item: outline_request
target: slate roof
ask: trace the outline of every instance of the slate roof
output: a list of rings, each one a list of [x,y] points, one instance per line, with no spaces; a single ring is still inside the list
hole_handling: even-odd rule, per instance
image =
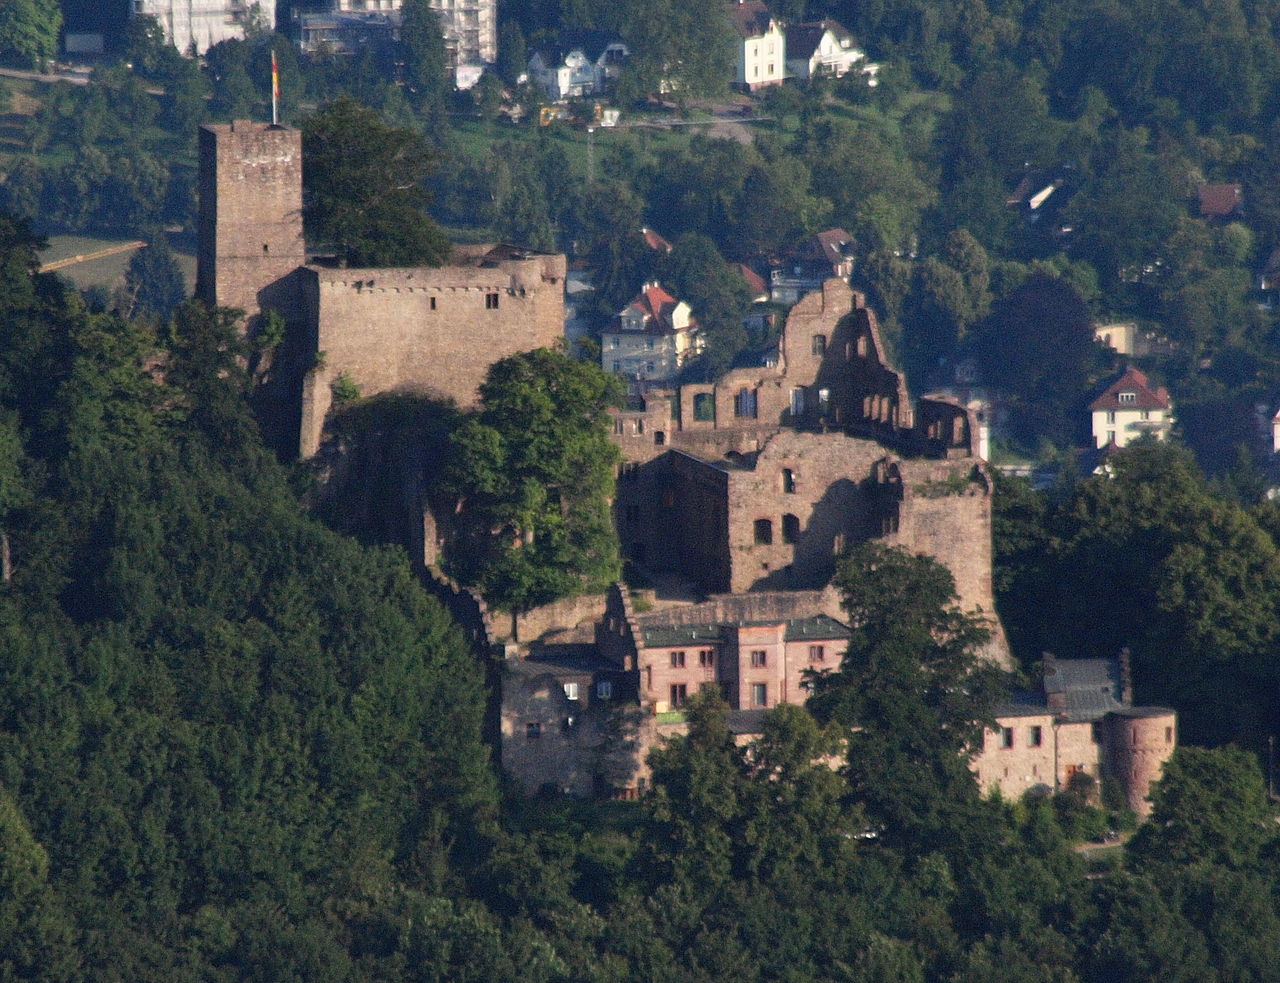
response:
[[[1146,410],[1155,409],[1168,411],[1172,408],[1167,390],[1163,386],[1152,388],[1150,381],[1144,373],[1130,365],[1120,377],[1105,389],[1103,393],[1089,405],[1090,411]],[[1122,392],[1135,394],[1135,401],[1121,402],[1118,395]]]
[[[838,621],[824,614],[819,614],[808,618],[790,619],[786,624],[785,641],[849,639],[851,633],[847,627]]]
[[[723,641],[725,636],[724,627],[720,624],[676,625],[648,624],[640,626],[641,646],[647,648],[663,648],[684,645],[709,644]],[[849,628],[824,613],[804,618],[785,619],[784,641],[841,641],[850,638]],[[736,623],[743,626],[777,625],[783,621],[766,620]]]
[[[729,14],[731,22],[741,37],[746,38],[760,37],[767,33],[772,16],[764,3],[759,0],[747,0],[744,2],[731,4]]]
[[[786,57],[790,60],[807,60],[813,56],[826,32],[830,30],[837,40],[852,39],[851,33],[838,22],[832,19],[825,19],[820,21],[789,24],[786,30]]]
[[[645,648],[658,647],[666,647],[723,641],[721,626],[713,624],[702,625],[668,625],[640,626],[641,644]]]
[[[1047,700],[1052,701],[1055,696],[1065,697],[1065,708],[1061,711],[1069,722],[1098,720],[1109,713],[1124,709],[1126,705],[1122,698],[1121,671],[1119,661],[1114,659],[1056,659],[1047,664],[1043,685]]]

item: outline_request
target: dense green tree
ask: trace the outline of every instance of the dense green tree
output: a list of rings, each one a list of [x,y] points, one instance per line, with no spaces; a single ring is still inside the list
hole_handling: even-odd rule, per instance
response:
[[[1081,481],[1052,505],[1042,532],[1029,536],[1046,544],[1043,564],[1014,567],[1001,613],[1020,625],[1014,632],[1029,642],[1026,652],[1112,653],[1127,645],[1132,651],[1137,699],[1178,709],[1183,739],[1192,742],[1256,741],[1273,726],[1274,707],[1259,695],[1274,687],[1275,610],[1280,601],[1280,556],[1269,528],[1237,503],[1214,496],[1186,450],[1164,443],[1131,446],[1110,461],[1110,474]]]
[[[447,258],[449,247],[440,230],[424,211],[429,200],[423,182],[435,160],[424,140],[414,132],[386,125],[375,112],[345,97],[303,122],[305,218],[309,238],[335,247],[341,259],[353,266],[392,266],[439,265]]]
[[[528,65],[525,37],[518,21],[505,19],[500,26],[499,35],[497,71],[502,80],[508,85],[515,86],[527,71]]]
[[[400,45],[403,51],[405,76],[415,105],[422,112],[436,120],[443,112],[452,88],[449,66],[439,14],[429,5],[428,0],[405,0],[401,10]]]
[[[626,14],[627,22],[622,29],[623,36],[636,53],[626,67],[630,90],[636,96],[656,95],[664,91],[680,102],[718,95],[725,91],[733,75],[734,34],[726,6],[714,5],[709,8],[697,7],[669,0],[630,6]]]
[[[1067,281],[1036,272],[994,305],[991,315],[976,328],[973,348],[987,383],[1004,391],[1010,400],[1013,437],[1031,449],[1042,439],[1066,448],[1077,443],[1085,396],[1092,380],[1100,368],[1101,354],[1093,338],[1092,318],[1076,290]]]
[[[689,232],[677,240],[671,253],[661,261],[660,272],[663,280],[678,299],[688,303],[694,315],[700,322],[707,351],[699,361],[699,372],[705,378],[712,379],[723,373],[747,344],[747,336],[742,321],[751,301],[750,290],[738,272],[730,267],[709,238]]]
[[[1277,832],[1256,758],[1244,751],[1229,747],[1208,749],[1182,745],[1165,765],[1161,779],[1152,789],[1153,814],[1126,849],[1131,863],[1141,870],[1154,870],[1166,865],[1181,866],[1203,863],[1233,871],[1247,870],[1258,863],[1263,846],[1276,840]]]
[[[619,575],[619,557],[608,504],[612,494],[617,450],[608,437],[607,409],[621,398],[617,379],[594,366],[546,348],[494,362],[480,388],[481,409],[454,432],[441,492],[457,500],[458,534],[447,555],[448,568],[463,583],[480,588],[491,604],[517,612],[560,598],[602,589]]]
[[[817,675],[810,703],[819,718],[856,728],[849,740],[847,774],[855,794],[865,803],[870,817],[883,825],[892,841],[927,850],[946,837],[947,817],[976,803],[978,789],[968,763],[991,713],[1001,674],[980,655],[990,633],[978,618],[955,607],[954,583],[947,569],[931,559],[871,542],[855,547],[840,559],[834,583],[841,592],[853,636],[839,671]]]
[[[39,0],[8,0],[0,9],[0,58],[12,58],[32,67],[43,68],[57,53],[58,37],[62,24],[62,12],[59,5],[44,3]]]
[[[154,230],[148,245],[134,254],[125,275],[125,305],[122,313],[126,316],[152,317],[164,322],[188,294],[185,278],[162,230]]]

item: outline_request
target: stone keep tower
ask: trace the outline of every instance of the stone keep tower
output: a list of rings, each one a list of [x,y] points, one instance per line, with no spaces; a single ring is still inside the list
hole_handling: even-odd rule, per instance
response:
[[[247,333],[253,333],[264,310],[279,309],[288,319],[298,310],[294,272],[306,262],[302,217],[302,150],[299,130],[256,122],[238,121],[228,124],[202,126],[199,135],[199,188],[197,297],[210,304],[238,308],[245,312]]]

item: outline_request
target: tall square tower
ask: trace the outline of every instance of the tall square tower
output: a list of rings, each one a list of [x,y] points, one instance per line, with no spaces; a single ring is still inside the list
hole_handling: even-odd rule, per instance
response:
[[[252,334],[264,309],[276,309],[291,319],[298,305],[292,274],[306,262],[302,215],[302,136],[297,129],[238,120],[230,124],[204,125],[199,133],[199,185],[197,297],[210,304],[244,310],[247,330]]]

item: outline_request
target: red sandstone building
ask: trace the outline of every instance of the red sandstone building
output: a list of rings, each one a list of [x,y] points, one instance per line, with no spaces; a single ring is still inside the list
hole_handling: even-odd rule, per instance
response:
[[[1011,799],[1033,790],[1057,791],[1070,787],[1076,775],[1086,775],[1099,782],[1114,781],[1128,808],[1144,818],[1150,813],[1149,790],[1176,746],[1176,713],[1169,708],[1133,706],[1127,652],[1115,659],[1045,659],[1041,689],[1017,694],[1011,702],[997,709],[997,729],[985,731],[984,744],[972,763],[984,793],[998,790]]]

